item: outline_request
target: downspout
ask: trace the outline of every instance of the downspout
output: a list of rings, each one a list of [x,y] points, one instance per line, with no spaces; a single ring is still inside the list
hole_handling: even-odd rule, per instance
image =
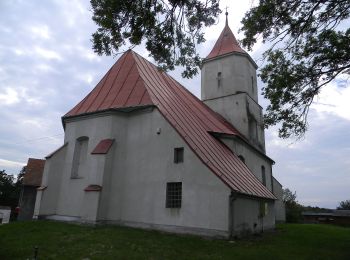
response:
[[[234,229],[235,225],[234,220],[234,202],[237,198],[237,194],[233,191],[232,190],[229,196],[229,235],[231,239],[234,235]]]

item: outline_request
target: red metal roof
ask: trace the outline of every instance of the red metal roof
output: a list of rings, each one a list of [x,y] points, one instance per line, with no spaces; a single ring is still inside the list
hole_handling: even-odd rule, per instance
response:
[[[275,197],[257,178],[237,156],[223,143],[212,135],[211,132],[233,135],[241,135],[236,129],[215,112],[208,107],[179,83],[167,74],[161,71],[154,65],[133,51],[127,51],[122,56],[87,97],[63,117],[64,118],[102,110],[149,104],[157,106],[160,112],[179,134],[203,163],[227,185],[234,191],[243,194],[265,198],[275,199]]]
[[[240,46],[234,35],[228,25],[227,20],[225,26],[218,39],[213,48],[209,54],[206,58],[206,59],[215,58],[215,57],[234,52],[246,53]]]
[[[91,153],[92,154],[107,154],[114,141],[114,139],[105,139],[100,141]]]
[[[28,161],[26,168],[26,171],[23,180],[23,185],[32,186],[40,186],[41,184],[43,172],[44,170],[45,160],[39,159],[29,158]]]
[[[92,91],[77,105],[64,116],[72,116],[80,114],[88,113],[115,108],[130,107],[146,105],[151,105],[153,104],[139,74],[135,61],[131,55],[123,55],[112,67]]]

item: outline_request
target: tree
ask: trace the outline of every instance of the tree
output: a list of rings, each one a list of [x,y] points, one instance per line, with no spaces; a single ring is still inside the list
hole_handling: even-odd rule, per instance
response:
[[[14,181],[15,179],[13,175],[10,175],[6,174],[5,170],[1,170],[3,171],[0,171],[0,205],[5,206],[11,206],[15,204],[17,204],[18,201],[14,187]]]
[[[140,44],[145,40],[145,45],[150,54],[162,69],[168,69],[172,70],[179,65],[183,66],[185,69],[182,74],[183,77],[189,78],[198,73],[198,69],[201,63],[201,59],[199,55],[196,51],[196,45],[205,41],[202,29],[206,26],[210,26],[214,24],[217,16],[221,13],[219,6],[219,0],[171,0],[167,1],[159,0],[140,0],[136,1],[114,0],[90,0],[93,13],[92,18],[98,26],[97,31],[92,35],[93,49],[100,55],[111,55],[120,52],[122,46],[126,44],[132,47]]]
[[[292,191],[287,188],[285,189],[283,189],[283,202],[285,203],[286,213],[286,222],[295,223],[297,223],[301,221],[301,213],[303,209],[303,206],[298,203],[296,199],[297,196],[295,191],[294,194]]]
[[[263,95],[270,101],[265,116],[265,126],[280,124],[279,136],[283,138],[296,137],[301,138],[307,129],[307,117],[309,109],[315,97],[319,94],[321,89],[341,74],[350,74],[350,28],[343,23],[349,18],[350,10],[350,0],[312,0],[308,1],[298,0],[260,0],[259,5],[248,11],[242,21],[242,29],[244,33],[243,46],[250,50],[260,37],[263,42],[269,41],[273,44],[263,55],[266,63],[261,70],[260,76],[263,82],[267,84],[263,89]]]
[[[5,170],[0,171],[0,205],[3,206],[7,206],[11,207],[11,219],[16,219],[16,217],[14,213],[14,209],[18,206],[19,199],[22,186],[23,176],[25,172],[25,167],[23,167],[15,182],[15,176],[6,174]]]
[[[336,208],[339,210],[350,210],[350,200],[344,200],[346,201],[342,201],[340,202],[338,207]]]
[[[293,193],[292,191],[287,188],[285,189],[283,189],[283,202],[286,203],[296,203],[296,192]]]

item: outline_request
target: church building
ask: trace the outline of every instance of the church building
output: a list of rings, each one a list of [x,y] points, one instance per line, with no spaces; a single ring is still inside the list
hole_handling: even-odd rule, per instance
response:
[[[258,103],[256,63],[239,45],[226,21],[226,25],[212,50],[204,60],[201,73],[201,101],[173,78],[132,50],[125,52],[110,69],[96,86],[85,98],[61,118],[65,132],[64,145],[46,158],[42,184],[38,189],[34,214],[34,218],[72,221],[86,223],[106,223],[161,230],[170,232],[222,237],[239,236],[274,228],[283,209],[280,196],[282,187],[272,176],[273,160],[266,155],[262,112],[262,108]]]

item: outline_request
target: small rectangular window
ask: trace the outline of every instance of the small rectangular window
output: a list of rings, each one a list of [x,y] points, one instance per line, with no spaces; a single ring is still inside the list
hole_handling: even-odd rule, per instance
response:
[[[168,184],[167,182],[166,193],[166,208],[181,208],[182,196],[182,182],[169,182]]]
[[[263,166],[261,167],[262,173],[262,182],[265,187],[266,185],[266,178],[265,167]]]
[[[182,163],[184,160],[184,148],[182,147],[178,148],[175,148],[174,151],[174,163]]]
[[[217,76],[218,87],[220,87],[222,83],[222,74],[223,73],[219,72],[218,71]]]
[[[268,203],[261,201],[260,200],[259,209],[259,217],[265,217],[268,213]]]

